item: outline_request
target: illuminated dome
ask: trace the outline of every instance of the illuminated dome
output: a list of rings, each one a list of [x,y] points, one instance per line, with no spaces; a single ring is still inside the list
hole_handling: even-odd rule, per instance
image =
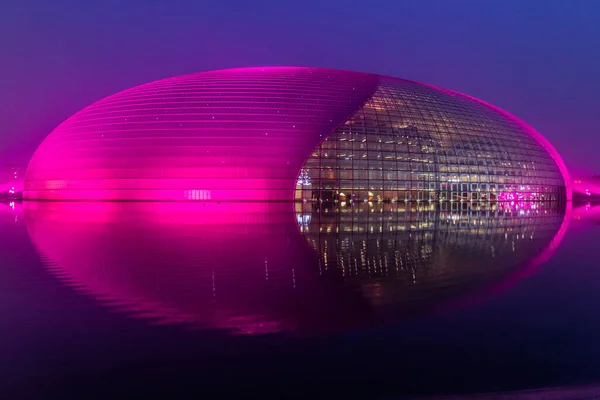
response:
[[[24,198],[59,200],[165,200],[228,201],[251,200],[359,201],[508,201],[570,200],[568,172],[556,150],[535,130],[506,112],[476,99],[454,92],[410,81],[364,73],[297,67],[268,67],[212,71],[165,79],[128,89],[92,104],[63,122],[44,140],[31,159],[26,175]]]

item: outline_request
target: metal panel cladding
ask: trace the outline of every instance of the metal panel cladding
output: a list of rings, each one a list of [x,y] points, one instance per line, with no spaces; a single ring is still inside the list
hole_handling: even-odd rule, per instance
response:
[[[30,162],[26,177],[26,198],[46,199],[134,200],[292,200],[298,170],[308,155],[326,135],[364,104],[373,92],[377,82],[377,76],[350,72],[305,68],[274,67],[224,70],[177,77],[153,82],[121,92],[95,103],[72,116],[54,130],[41,145]]]
[[[27,171],[24,197],[28,199],[72,200],[158,200],[245,201],[296,200],[327,202],[432,200],[473,201],[516,201],[559,200],[569,198],[568,175],[560,156],[545,139],[530,127],[502,110],[467,96],[415,82],[362,73],[302,67],[265,67],[213,71],[165,79],[129,89],[94,103],[63,122],[42,143],[32,158]]]

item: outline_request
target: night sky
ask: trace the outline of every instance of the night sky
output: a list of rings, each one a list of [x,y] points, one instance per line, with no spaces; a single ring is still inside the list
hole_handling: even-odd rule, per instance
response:
[[[501,107],[532,125],[551,141],[573,173],[600,173],[600,77],[600,0],[392,0],[388,1],[320,0],[285,1],[263,0],[108,0],[98,1],[66,0],[0,0],[0,163],[25,163],[42,139],[65,118],[94,101],[118,91],[146,82],[171,76],[212,69],[265,65],[297,65],[334,68],[376,73],[420,81],[466,93]]]

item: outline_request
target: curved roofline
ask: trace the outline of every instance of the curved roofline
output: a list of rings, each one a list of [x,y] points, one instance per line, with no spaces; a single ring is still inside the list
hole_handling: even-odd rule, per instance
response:
[[[304,66],[285,66],[266,66],[244,67],[210,70],[162,78],[137,85],[102,98],[84,107],[60,123],[53,131],[57,130],[69,120],[95,105],[142,88],[171,81],[195,77],[205,75],[218,77],[222,74],[226,76],[230,73],[234,75],[238,74],[243,75],[246,71],[252,76],[256,75],[259,81],[262,71],[267,75],[276,75],[278,71],[294,75],[294,71],[300,71],[307,73],[318,71],[322,74],[348,73],[368,79],[372,79],[376,82],[387,80],[409,83],[424,87],[453,96],[469,100],[480,104],[510,120],[532,137],[550,155],[560,171],[563,178],[566,193],[566,197],[569,202],[572,198],[572,186],[567,167],[558,152],[549,141],[532,127],[508,112],[498,107],[474,97],[454,91],[416,81],[365,72],[353,71],[339,69]],[[52,136],[51,132],[42,143]],[[333,132],[334,128],[321,141]],[[31,159],[28,165],[28,171],[31,165]]]
[[[510,113],[494,105],[469,95],[458,92],[419,82],[413,81],[412,82],[441,91],[450,95],[463,97],[476,102],[493,110],[499,113],[510,120],[515,123],[525,131],[539,143],[550,155],[558,167],[563,177],[566,190],[567,201],[572,201],[572,188],[570,176],[567,168],[559,153],[546,138],[531,126]]]
[[[419,85],[437,90],[453,96],[459,96],[473,101],[489,108],[499,113],[519,126],[538,142],[550,155],[555,162],[559,169],[563,178],[566,190],[566,195],[567,201],[572,201],[572,188],[570,176],[568,169],[561,156],[551,143],[540,133],[531,126],[512,114],[494,105],[472,96],[466,94],[413,80],[358,71],[353,71],[338,69],[303,66],[261,66],[257,67],[241,67],[214,71],[232,71],[246,69],[274,69],[278,68],[285,69],[310,69],[321,70],[342,71],[351,72],[374,76],[381,78],[413,83]]]

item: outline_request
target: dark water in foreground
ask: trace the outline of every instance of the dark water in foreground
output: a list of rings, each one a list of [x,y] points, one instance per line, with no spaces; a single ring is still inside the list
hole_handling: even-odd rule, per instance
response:
[[[0,365],[2,393],[15,397],[122,397],[129,393],[152,395],[160,393],[235,394],[266,397],[274,394],[356,396],[375,398],[395,394],[470,392],[586,383],[600,380],[600,241],[600,207],[539,204],[503,205],[490,210],[448,211],[403,203],[315,209],[310,205],[246,203],[19,203],[0,205]]]

